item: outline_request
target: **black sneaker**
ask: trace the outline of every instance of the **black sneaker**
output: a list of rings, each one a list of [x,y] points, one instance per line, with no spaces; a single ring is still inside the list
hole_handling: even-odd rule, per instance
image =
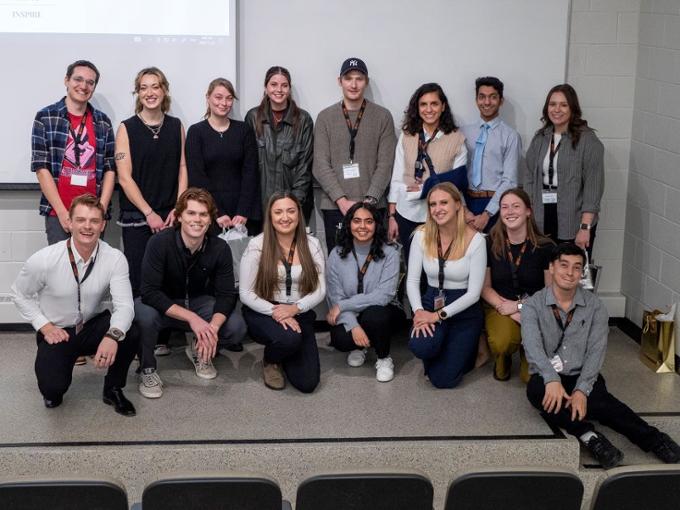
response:
[[[665,463],[675,464],[680,462],[680,447],[674,440],[664,433],[660,433],[658,442],[651,450],[657,457]]]
[[[594,457],[601,465],[605,469],[610,469],[617,466],[623,460],[623,453],[612,444],[606,437],[599,433],[596,433],[585,445]]]

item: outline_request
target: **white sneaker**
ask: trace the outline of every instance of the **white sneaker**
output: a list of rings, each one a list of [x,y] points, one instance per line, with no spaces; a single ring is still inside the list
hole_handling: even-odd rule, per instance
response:
[[[212,363],[210,359],[207,363],[201,360],[191,345],[186,345],[185,352],[190,361],[192,362],[195,368],[196,375],[200,378],[205,379],[213,379],[217,377],[217,372]]]
[[[379,382],[388,382],[392,380],[394,376],[394,366],[392,358],[389,356],[385,358],[378,359],[375,365],[376,371],[376,377]]]
[[[363,365],[365,361],[366,357],[366,349],[356,349],[358,350],[353,350],[348,354],[347,359],[347,364],[352,367],[359,367]]]
[[[142,370],[140,377],[139,390],[142,395],[147,398],[160,398],[163,393],[163,384],[160,377],[154,368],[147,368]]]
[[[171,350],[168,345],[164,344],[159,344],[155,346],[154,351],[154,355],[157,356],[167,356],[171,354]]]

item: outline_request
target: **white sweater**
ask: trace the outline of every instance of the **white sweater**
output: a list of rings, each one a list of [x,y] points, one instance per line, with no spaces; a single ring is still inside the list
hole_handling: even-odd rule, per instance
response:
[[[444,289],[467,289],[466,293],[442,309],[450,317],[466,309],[478,301],[480,297],[486,270],[486,243],[483,234],[476,233],[472,239],[463,257],[457,260],[446,260],[444,267]],[[411,244],[408,264],[407,285],[407,293],[413,312],[423,309],[420,292],[420,282],[421,270],[424,269],[429,286],[437,288],[439,268],[438,259],[429,257],[424,254],[423,241],[423,234],[422,230],[416,230]]]
[[[278,273],[279,277],[278,288],[272,300],[281,303],[296,303],[303,313],[313,308],[323,300],[326,294],[325,275],[325,258],[318,239],[308,235],[307,240],[311,254],[318,271],[319,282],[315,291],[304,296],[300,294],[299,285],[302,269],[301,264],[293,264],[291,270],[292,284],[290,297],[286,295],[285,277],[286,277],[285,269],[282,263],[278,263]],[[246,306],[257,312],[268,315],[272,315],[273,303],[261,298],[254,292],[254,288],[262,252],[263,234],[259,234],[250,241],[242,257],[240,265],[239,294],[242,303]]]

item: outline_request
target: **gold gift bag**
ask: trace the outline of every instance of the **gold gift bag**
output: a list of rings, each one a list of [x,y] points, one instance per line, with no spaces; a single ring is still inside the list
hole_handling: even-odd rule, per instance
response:
[[[641,343],[640,357],[644,364],[657,373],[671,373],[675,372],[675,322],[676,306],[675,303],[667,314],[663,314],[659,310],[647,311],[643,312],[643,323]]]

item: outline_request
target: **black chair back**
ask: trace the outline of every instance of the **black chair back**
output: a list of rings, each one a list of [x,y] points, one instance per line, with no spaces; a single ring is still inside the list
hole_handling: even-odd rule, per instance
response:
[[[479,472],[466,474],[454,480],[449,487],[446,501],[445,510],[580,510],[583,494],[583,484],[577,476],[568,472],[533,470],[504,470],[490,471]]]
[[[28,480],[0,482],[0,508],[12,510],[128,510],[128,501],[125,489],[114,481],[82,480],[74,480]]]
[[[432,510],[433,500],[433,488],[431,482],[425,476],[414,474],[377,473],[365,474],[334,474],[315,476],[304,481],[299,487],[297,493],[296,510]]]
[[[593,496],[591,508],[595,510],[677,510],[680,506],[680,469],[668,468],[664,466],[655,466],[645,470],[637,466],[633,468],[622,468],[609,471],[606,478],[600,483]]]
[[[155,481],[144,489],[142,500],[142,510],[282,510],[282,496],[279,486],[271,480],[262,477],[241,475],[235,476],[230,475],[222,476],[197,476],[178,476]]]

